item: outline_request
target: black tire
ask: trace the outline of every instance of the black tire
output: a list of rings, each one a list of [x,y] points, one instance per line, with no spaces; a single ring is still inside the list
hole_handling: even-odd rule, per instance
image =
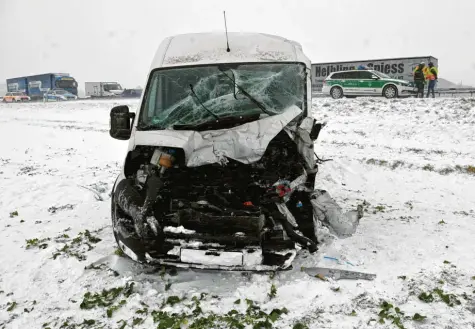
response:
[[[146,263],[146,258],[145,256],[146,250],[142,240],[134,233],[132,228],[125,236],[120,234],[120,230],[116,230],[117,223],[119,218],[129,218],[132,224],[132,218],[125,214],[115,201],[114,196],[114,192],[111,195],[111,216],[113,232],[118,248],[124,253],[124,256],[134,261],[141,263]],[[122,245],[124,245],[132,251],[136,255],[137,259],[134,259],[129,256],[123,248]],[[114,191],[117,180],[112,190]]]
[[[343,91],[341,87],[333,87],[330,91],[330,93],[333,99],[339,99],[343,97]]]
[[[396,86],[392,85],[389,85],[385,87],[383,91],[383,96],[387,98],[387,99],[391,99],[399,97],[398,96],[398,90]]]
[[[344,97],[349,98],[353,99],[357,97],[358,96],[348,96],[348,95]]]

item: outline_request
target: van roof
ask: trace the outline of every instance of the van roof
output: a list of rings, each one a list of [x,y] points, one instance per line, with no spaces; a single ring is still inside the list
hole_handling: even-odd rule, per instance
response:
[[[305,63],[308,67],[312,64],[303,52],[300,44],[296,42],[279,36],[259,33],[248,33],[232,32],[228,33],[230,52],[227,52],[226,35],[224,32],[210,32],[208,33],[196,33],[171,36],[165,39],[160,45],[152,62],[151,70],[162,67],[185,66],[219,63],[242,62],[298,62]]]

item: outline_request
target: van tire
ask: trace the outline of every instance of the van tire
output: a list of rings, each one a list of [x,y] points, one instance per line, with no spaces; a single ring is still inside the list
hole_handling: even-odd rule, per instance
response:
[[[343,91],[341,87],[333,87],[330,91],[330,95],[331,95],[333,99],[339,99],[343,97]]]
[[[385,87],[383,91],[383,96],[387,98],[388,99],[397,98],[398,96],[398,90],[396,86],[394,85],[389,85]]]

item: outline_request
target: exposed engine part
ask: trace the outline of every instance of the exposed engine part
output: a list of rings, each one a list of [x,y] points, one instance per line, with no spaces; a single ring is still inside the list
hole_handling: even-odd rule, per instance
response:
[[[162,147],[137,146],[129,155],[124,171],[128,178],[118,183],[114,195],[118,206],[129,217],[135,232],[128,231],[127,217],[120,221],[122,229],[116,231],[135,235],[140,239],[156,237],[156,243],[140,246],[140,253],[159,256],[173,262],[180,260],[181,254],[175,251],[189,244],[195,247],[218,243],[214,249],[231,251],[241,248],[260,250],[263,265],[282,266],[296,255],[288,250],[295,250],[295,242],[312,252],[317,250],[313,214],[309,200],[309,191],[313,191],[315,175],[306,173],[306,160],[301,156],[297,145],[284,130],[271,141],[260,161],[247,164],[228,158],[225,165],[218,163],[187,168],[184,150]],[[162,227],[181,227],[190,232],[164,231]],[[130,237],[129,248],[138,244]],[[296,228],[306,236],[297,234]],[[279,214],[278,207],[285,215]]]
[[[273,217],[279,221],[290,238],[294,241],[298,243],[303,247],[311,252],[313,252],[317,251],[317,245],[311,240],[303,236],[302,236],[295,232],[292,226],[285,217],[284,215],[283,215],[279,212],[275,211],[274,213],[273,211]]]

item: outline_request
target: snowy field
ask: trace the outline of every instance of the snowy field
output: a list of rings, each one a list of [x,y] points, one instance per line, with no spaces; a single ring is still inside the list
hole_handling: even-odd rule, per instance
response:
[[[317,186],[326,189],[346,210],[363,204],[366,211],[355,236],[342,240],[327,240],[316,255],[301,254],[296,261],[294,270],[276,275],[163,270],[138,266],[117,252],[110,224],[110,191],[126,152],[127,142],[114,140],[108,134],[109,109],[117,103],[111,101],[95,102],[87,101],[52,104],[0,104],[0,328],[295,328],[432,328],[475,329],[475,99],[395,100],[374,99],[336,100],[319,98],[314,101],[313,110],[315,118],[328,122],[315,146],[319,157],[333,159],[320,167]],[[324,281],[300,271],[301,266],[315,265],[342,268],[377,274],[375,281],[352,280]],[[353,265],[340,264],[323,256],[345,259]],[[138,101],[123,101],[136,111]]]

